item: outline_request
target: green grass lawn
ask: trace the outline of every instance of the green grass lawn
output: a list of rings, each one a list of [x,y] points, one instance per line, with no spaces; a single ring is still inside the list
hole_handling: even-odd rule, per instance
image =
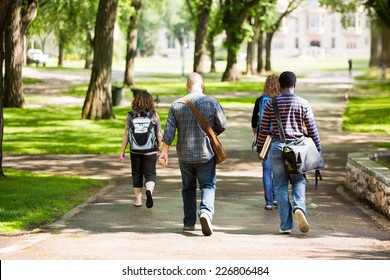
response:
[[[105,184],[104,180],[99,180],[69,176],[49,175],[39,174],[9,169],[5,169],[5,173],[7,177],[0,178],[0,234],[13,234],[28,231],[38,231],[46,227],[77,205],[101,189]]]
[[[43,107],[41,108],[27,108],[23,109],[13,108],[5,108],[4,112],[5,126],[4,131],[3,152],[11,154],[119,154],[121,150],[121,144],[128,108],[114,108],[114,112],[116,116],[116,120],[104,120],[94,121],[81,119],[81,107]],[[168,109],[158,109],[163,126],[165,122],[168,113]]]
[[[368,80],[360,80],[355,86],[353,95],[350,99],[346,110],[343,117],[343,130],[353,132],[364,132],[384,134],[390,134],[390,81],[383,81],[370,79]],[[376,143],[375,146],[380,147],[390,148],[390,143]]]

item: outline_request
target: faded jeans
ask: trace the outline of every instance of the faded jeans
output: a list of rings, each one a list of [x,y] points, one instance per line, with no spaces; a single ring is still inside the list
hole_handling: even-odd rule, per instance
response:
[[[286,143],[279,141],[274,141],[271,145],[271,151],[273,178],[274,187],[277,203],[278,201],[278,208],[280,219],[280,230],[289,230],[293,228],[293,212],[297,209],[301,209],[306,215],[306,199],[305,195],[306,189],[306,180],[302,174],[288,174],[285,170],[282,158],[282,151]],[[292,186],[292,195],[293,205],[290,204],[289,189],[289,181]]]
[[[266,160],[262,161],[263,167],[263,179],[264,195],[266,203],[266,205],[271,206],[272,206],[274,200],[276,202],[274,189],[273,185],[272,172],[272,160],[270,156],[268,156]]]
[[[205,163],[191,163],[179,162],[180,169],[182,177],[183,188],[182,189],[182,194],[184,215],[184,219],[183,221],[185,226],[191,226],[195,225],[197,217],[197,197],[196,193],[197,187],[197,179],[199,183],[200,192],[200,199],[201,197],[198,215],[204,212],[208,214],[211,220],[214,213],[214,206],[216,186],[216,167],[215,158],[213,158]]]

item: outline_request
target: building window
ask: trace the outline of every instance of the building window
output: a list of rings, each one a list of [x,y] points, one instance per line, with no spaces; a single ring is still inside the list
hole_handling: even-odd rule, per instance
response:
[[[320,47],[320,41],[314,40],[310,42],[310,46]]]
[[[331,48],[334,49],[336,47],[335,38],[332,38],[331,41]]]
[[[345,18],[345,25],[348,29],[348,27],[356,28],[360,28],[361,26],[361,19],[360,14],[348,14]]]
[[[175,47],[175,37],[171,36],[167,36],[167,41],[168,47],[167,45],[168,49],[174,49]]]
[[[308,18],[308,29],[314,29],[316,30],[324,28],[324,18],[323,14],[319,13],[311,13],[310,15],[309,13],[307,20]]]
[[[320,14],[310,14],[309,16],[309,20],[308,24],[310,29],[319,29],[320,27]]]
[[[274,47],[274,49],[284,49],[284,43],[282,42],[275,42]]]
[[[295,38],[295,48],[298,49],[299,49],[299,38]]]
[[[346,48],[349,49],[356,49],[356,47],[357,47],[355,42],[347,42],[347,44]]]

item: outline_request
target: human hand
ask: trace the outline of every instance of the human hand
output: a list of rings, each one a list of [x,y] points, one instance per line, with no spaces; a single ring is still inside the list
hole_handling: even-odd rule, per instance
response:
[[[163,152],[162,152],[159,157],[159,162],[163,167],[164,165],[164,167],[168,165],[168,154]]]
[[[124,158],[125,154],[123,153],[121,153],[119,157],[119,161],[123,163],[124,162]]]
[[[266,160],[267,158],[267,154],[264,158],[260,156],[260,153],[258,153],[258,157],[260,161]]]

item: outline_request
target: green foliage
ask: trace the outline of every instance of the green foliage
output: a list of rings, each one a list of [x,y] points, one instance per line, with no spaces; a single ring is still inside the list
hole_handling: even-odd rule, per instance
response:
[[[38,8],[37,15],[28,31],[28,36],[38,35],[43,42],[49,35],[53,31],[57,39],[65,48],[69,52],[76,53],[83,56],[85,49],[90,47],[92,36],[94,29],[97,11],[99,1],[91,0],[78,1],[76,0],[50,0],[43,3]]]
[[[42,228],[46,227],[77,205],[93,194],[100,190],[105,183],[104,181],[70,176],[49,175],[32,173],[8,169],[4,169],[6,177],[0,179],[0,234],[12,234],[27,231],[38,231]]]
[[[163,10],[166,9],[166,0],[148,0],[144,2],[141,15],[141,21],[138,32],[138,38],[137,47],[143,51],[147,55],[152,55],[157,48],[157,44],[156,35],[163,24],[162,23]]]

